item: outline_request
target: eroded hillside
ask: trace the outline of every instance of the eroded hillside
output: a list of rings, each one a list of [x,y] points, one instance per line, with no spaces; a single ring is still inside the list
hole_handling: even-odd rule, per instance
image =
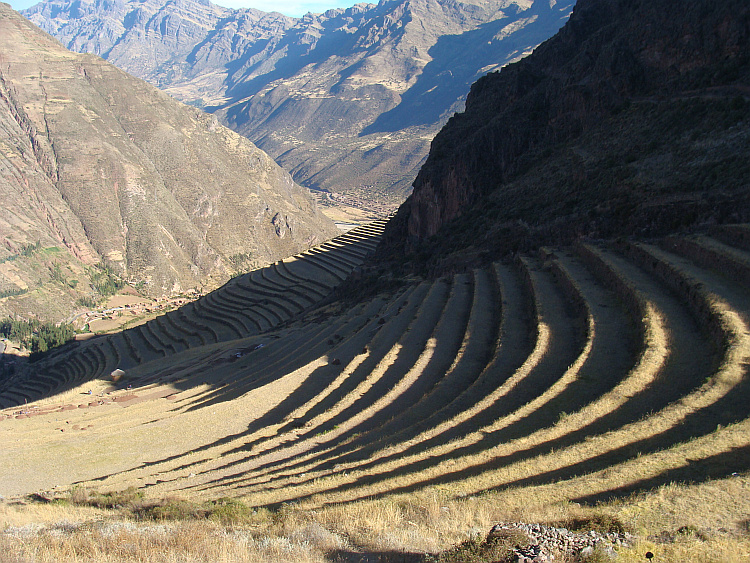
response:
[[[435,139],[430,154],[415,183],[414,194],[401,210],[399,239],[425,240],[460,217],[445,239],[465,230],[481,239],[477,253],[501,247],[506,251],[575,237],[661,234],[696,225],[749,220],[750,208],[747,160],[750,80],[750,9],[745,2],[724,2],[718,7],[709,2],[633,2],[580,0],[567,26],[525,59],[476,81],[469,95],[465,112],[454,116]],[[473,243],[464,235],[457,248]]]
[[[69,49],[97,53],[124,70],[145,79],[182,100],[214,112],[223,123],[246,136],[272,156],[303,185],[387,202],[393,207],[403,200],[427,153],[431,139],[450,115],[461,109],[470,84],[480,76],[526,54],[561,28],[572,8],[574,1],[497,0],[460,2],[437,0],[392,0],[292,18],[253,10],[228,10],[197,1],[162,2],[153,0],[147,2],[77,3],[46,1],[23,12],[36,24],[60,39]]]
[[[5,312],[51,314],[56,320],[68,315],[77,298],[91,292],[86,266],[106,265],[114,274],[155,296],[202,285],[216,285],[240,269],[267,263],[299,251],[336,233],[332,223],[320,214],[307,191],[300,187],[264,153],[240,136],[219,125],[215,118],[183,105],[143,81],[132,78],[96,56],[71,53],[4,4],[0,8],[0,87],[3,175],[0,181],[4,197],[2,230],[3,290],[12,298],[3,305]],[[50,306],[50,294],[62,295],[61,301]],[[27,292],[13,300],[13,291]],[[29,248],[41,250],[27,257]]]
[[[241,500],[279,530],[294,512],[311,537],[352,537],[352,544],[327,545],[314,561],[371,557],[428,561],[434,558],[415,535],[421,513],[454,523],[459,512],[474,524],[488,506],[513,506],[513,515],[541,512],[552,527],[562,510],[596,511],[607,529],[627,523],[647,532],[641,537],[610,535],[609,552],[589,554],[570,544],[540,554],[560,560],[623,554],[624,560],[741,560],[747,548],[750,456],[750,225],[729,222],[747,213],[747,116],[746,81],[748,10],[744,3],[604,1],[585,0],[560,36],[567,49],[541,49],[570,58],[570,74],[544,78],[523,65],[509,68],[511,93],[529,86],[532,100],[561,100],[578,91],[583,102],[558,113],[517,114],[539,122],[497,138],[499,119],[514,101],[490,88],[507,73],[481,81],[472,93],[484,102],[454,119],[436,143],[415,195],[389,225],[374,258],[368,257],[384,230],[382,223],[230,282],[214,294],[132,331],[62,348],[31,369],[4,380],[0,426],[7,490],[20,494],[45,489],[42,498],[69,497],[70,482],[93,491],[139,491],[151,499]],[[639,35],[641,16],[657,4],[671,8],[669,26],[684,40],[676,54],[705,53],[696,59],[665,58],[679,42]],[[637,91],[652,78],[628,53],[634,43],[650,62],[666,90],[608,108],[619,93],[598,72]],[[378,514],[387,530],[377,541],[356,543],[370,524],[353,513],[380,500],[389,511]],[[337,509],[354,524],[340,527],[330,516]],[[543,138],[547,141],[514,155],[513,150]],[[415,231],[409,215],[426,209]],[[633,198],[630,207],[619,207],[622,193]],[[465,538],[478,532],[465,524]]]

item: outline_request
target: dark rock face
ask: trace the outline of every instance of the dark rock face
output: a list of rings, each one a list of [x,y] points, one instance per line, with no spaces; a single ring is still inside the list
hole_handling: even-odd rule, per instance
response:
[[[719,98],[743,105],[750,91],[749,71],[750,4],[740,0],[713,2],[709,0],[579,0],[570,20],[557,35],[537,48],[529,57],[475,82],[468,97],[465,113],[454,116],[434,140],[428,159],[414,183],[414,192],[400,212],[406,217],[407,233],[413,240],[426,239],[492,191],[494,201],[502,208],[504,186],[530,166],[530,158],[582,137],[617,117],[621,131],[611,131],[611,135],[632,135],[642,124],[636,117],[628,118],[627,110],[643,103],[674,110],[675,102],[700,99],[708,103]],[[503,221],[532,221],[528,215],[497,212]],[[574,194],[549,193],[549,198],[575,198]],[[694,117],[688,113],[680,118],[688,125]]]
[[[487,72],[516,60],[557,31],[569,15],[575,0],[491,0],[460,2],[449,0],[387,0],[293,18],[251,10],[230,10],[189,0],[166,2],[159,0],[84,3],[49,0],[23,12],[30,20],[61,40],[70,49],[98,54],[122,69],[148,81],[184,101],[213,111],[224,124],[249,138],[278,161],[300,184],[339,191],[342,187],[406,195],[428,151],[430,140],[453,112],[461,109],[470,84]]]

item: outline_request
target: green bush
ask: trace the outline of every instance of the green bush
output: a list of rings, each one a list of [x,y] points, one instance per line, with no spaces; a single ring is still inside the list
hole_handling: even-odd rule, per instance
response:
[[[83,296],[78,298],[75,305],[82,307],[90,309],[95,309],[98,305],[98,301],[92,297],[88,296]]]
[[[512,561],[514,547],[528,545],[529,541],[528,537],[521,530],[504,530],[499,533],[494,533],[483,540],[480,536],[475,536],[448,550],[434,556],[430,560],[436,563],[496,563]]]
[[[89,274],[91,285],[95,291],[104,297],[113,295],[126,285],[107,265],[100,265],[96,267],[89,269]]]

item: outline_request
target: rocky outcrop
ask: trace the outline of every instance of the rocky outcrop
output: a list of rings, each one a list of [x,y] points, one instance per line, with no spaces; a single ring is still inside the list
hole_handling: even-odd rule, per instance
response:
[[[0,10],[0,189],[4,202],[0,222],[3,251],[0,256],[0,293],[24,290],[49,282],[49,288],[24,295],[25,304],[17,311],[3,303],[6,313],[50,312],[40,302],[32,304],[32,294],[65,293],[67,307],[89,291],[85,267],[100,264],[154,296],[201,286],[214,286],[234,274],[232,256],[250,256],[252,265],[263,265],[305,249],[338,233],[332,223],[319,213],[307,190],[300,187],[275,162],[246,139],[220,125],[215,117],[181,104],[142,80],[135,79],[95,56],[72,53],[2,3]],[[54,250],[26,261],[19,253],[29,248]],[[50,267],[56,274],[49,280]]]
[[[592,558],[596,554],[613,559],[617,557],[614,547],[628,546],[635,537],[624,531],[610,531],[603,533],[593,530],[582,532],[575,532],[562,527],[551,526],[537,523],[515,522],[505,522],[494,525],[486,539],[489,544],[496,538],[502,539],[514,531],[523,533],[528,539],[528,544],[516,546],[512,551],[513,561],[519,563],[531,563],[552,562],[561,556],[565,558]]]
[[[461,109],[470,84],[486,73],[521,57],[562,27],[575,1],[501,0],[458,2],[450,0],[388,0],[294,18],[251,10],[227,10],[205,2],[148,0],[86,3],[49,0],[23,12],[26,16],[74,50],[96,53],[130,73],[147,80],[180,99],[216,113],[220,120],[268,152],[303,185],[334,190],[356,189],[359,195],[394,192],[404,198],[428,152],[429,142],[451,114]]]
[[[729,158],[745,142],[728,129],[744,120],[750,73],[750,4],[737,0],[718,3],[709,1],[579,0],[568,23],[557,35],[538,47],[530,57],[476,81],[467,99],[466,111],[453,117],[433,141],[429,157],[414,184],[414,193],[402,210],[411,240],[427,239],[491,193],[496,221],[533,226],[560,219],[563,212],[577,221],[576,235],[610,229],[610,235],[626,234],[628,225],[657,230],[665,199],[691,200],[691,222],[721,221],[729,208],[747,214],[747,175],[743,184],[741,170],[730,171],[729,189],[719,174],[713,190],[682,183],[681,168],[672,166],[683,154],[670,153],[668,144],[682,142],[686,151],[696,151],[696,159],[684,165],[695,168],[692,179],[706,172],[697,162],[709,154],[710,140],[726,139]],[[639,137],[654,120],[647,115],[674,113],[674,123],[666,123],[676,138],[667,138],[664,131],[651,132],[652,150],[631,155],[633,160],[620,166],[621,146],[607,154],[601,138],[643,140]],[[540,169],[566,144],[571,151],[554,165],[566,166],[562,160],[579,159],[582,166],[572,166],[566,187],[556,191]],[[594,216],[620,197],[627,199],[631,210],[617,209],[633,220],[617,222],[614,211],[606,226]],[[731,124],[706,120],[706,107],[718,113],[736,111]],[[701,206],[694,202],[721,196],[724,200]],[[537,178],[519,185],[519,176],[537,174]],[[650,159],[662,158],[662,166],[654,167]],[[613,172],[614,168],[628,176],[620,179]],[[669,175],[681,181],[670,185]],[[576,216],[575,209],[591,217]],[[570,143],[582,144],[574,151]],[[733,201],[742,201],[739,211]]]

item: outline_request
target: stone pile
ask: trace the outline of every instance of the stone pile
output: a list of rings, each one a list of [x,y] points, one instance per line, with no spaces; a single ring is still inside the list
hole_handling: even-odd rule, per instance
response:
[[[612,559],[616,558],[615,546],[628,546],[632,538],[630,534],[610,533],[602,534],[593,530],[581,533],[572,532],[564,528],[519,522],[505,522],[494,525],[488,536],[488,542],[494,537],[505,537],[509,532],[522,531],[528,538],[528,544],[524,546],[518,546],[513,551],[517,563],[537,563],[554,561],[556,556],[589,556],[596,550],[609,554]]]

